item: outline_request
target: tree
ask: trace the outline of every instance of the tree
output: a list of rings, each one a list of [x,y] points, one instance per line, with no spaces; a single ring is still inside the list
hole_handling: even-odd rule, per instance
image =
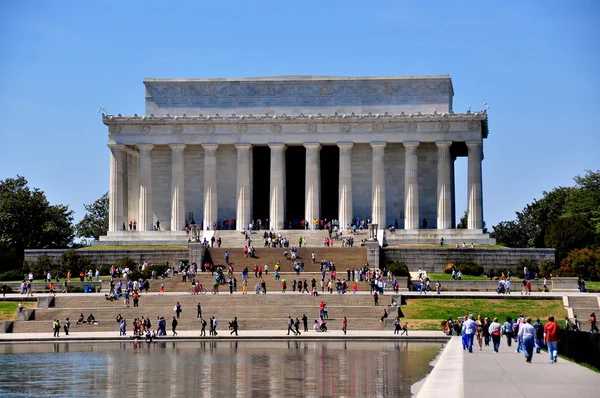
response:
[[[600,249],[593,250],[591,249],[573,249],[561,262],[561,267],[559,271],[562,276],[573,276],[582,277],[586,279],[596,281],[600,280]]]
[[[99,237],[107,234],[108,229],[109,207],[108,191],[93,203],[88,205],[84,205],[85,210],[87,212],[81,221],[76,224],[77,236],[81,238],[92,238],[99,241]]]
[[[461,218],[456,228],[459,229],[467,229],[468,225],[468,210],[465,210],[464,214]]]
[[[64,205],[51,205],[43,192],[36,188],[31,189],[27,186],[28,182],[24,177],[18,176],[0,181],[0,270],[20,268],[23,262],[24,250],[28,248],[49,249],[66,247],[72,242],[74,231],[72,223],[73,219],[73,212]]]
[[[556,248],[556,256],[559,263],[571,250],[590,247],[594,244],[595,238],[594,231],[588,219],[583,214],[565,215],[552,222],[546,232],[545,239],[545,246]]]
[[[72,275],[78,275],[82,271],[85,273],[91,266],[91,260],[87,257],[78,253],[75,249],[68,249],[62,256],[62,270],[65,274],[70,271]]]

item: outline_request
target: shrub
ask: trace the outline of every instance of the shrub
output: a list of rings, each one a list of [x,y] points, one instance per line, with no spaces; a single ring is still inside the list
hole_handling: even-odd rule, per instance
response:
[[[150,266],[142,272],[142,277],[147,278],[145,279],[150,279],[153,271],[156,271],[157,276],[159,277],[165,273],[169,268],[169,266],[165,264],[155,264]]]
[[[570,271],[570,275],[563,275],[566,276],[573,276],[582,277],[589,280],[590,279],[594,281],[600,280],[600,249],[593,250],[591,249],[575,249],[570,251],[566,257],[561,262],[561,272],[565,272]]]
[[[484,272],[484,267],[474,262],[457,262],[456,265],[457,270],[461,271],[462,275],[481,276]]]
[[[62,256],[62,267],[63,275],[66,275],[67,271],[70,271],[72,275],[78,275],[81,271],[86,272],[91,266],[91,260],[87,257],[78,253],[75,249],[68,249]]]
[[[20,270],[10,270],[0,274],[0,281],[21,281],[24,279],[24,275],[22,271]]]
[[[447,274],[451,274],[452,273],[452,269],[455,268],[455,265],[451,263],[448,263],[444,268],[443,272]]]
[[[555,261],[549,260],[545,260],[540,263],[540,276],[544,277],[548,277],[551,275],[556,274],[557,271],[559,267],[557,265]]]
[[[524,271],[523,273],[524,267],[527,267],[529,273],[532,279],[537,272],[538,276],[540,273],[540,269],[539,265],[537,261],[532,259],[522,258],[516,266],[516,268],[513,273],[518,277],[522,279],[525,278]]]
[[[51,272],[53,276],[57,271],[59,267],[57,267],[51,257],[47,255],[41,255],[37,257],[36,261],[31,262],[29,261],[24,263],[26,273],[27,272],[32,272],[36,278],[45,278],[47,272]]]
[[[101,266],[100,270],[100,274],[103,275],[110,275],[110,270],[111,272],[112,265],[108,264],[110,265],[105,265]]]
[[[396,262],[388,264],[387,269],[392,272],[393,276],[409,276],[410,274],[407,266],[406,263],[402,262]]]

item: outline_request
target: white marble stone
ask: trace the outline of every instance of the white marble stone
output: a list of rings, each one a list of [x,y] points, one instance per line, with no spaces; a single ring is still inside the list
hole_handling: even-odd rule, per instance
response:
[[[313,220],[320,220],[320,151],[321,145],[317,143],[305,143],[306,153],[305,193],[305,219],[311,223],[314,227]]]
[[[271,157],[270,160],[270,202],[269,211],[270,229],[284,229],[284,211],[285,185],[285,153],[286,145],[279,143],[269,143]]]
[[[371,142],[372,152],[372,223],[377,224],[379,228],[386,229],[386,205],[385,182],[384,156],[386,143],[384,142]]]
[[[123,216],[124,212],[124,195],[125,191],[124,180],[124,170],[126,159],[126,154],[124,150],[124,145],[109,145],[110,151],[110,174],[109,197],[109,231],[117,231],[121,230],[121,224],[125,221]]]
[[[418,174],[418,165],[417,150],[420,142],[405,142],[406,154],[405,158],[406,162],[405,169],[405,193],[406,197],[405,208],[405,229],[408,230],[419,229],[419,197]]]
[[[208,228],[212,230],[213,228],[213,223],[216,223],[218,216],[217,211],[218,207],[217,186],[217,164],[216,153],[218,146],[217,144],[203,144],[202,146],[204,150],[204,222],[203,220],[204,229]]]
[[[469,141],[466,142],[468,149],[468,194],[467,198],[468,202],[468,229],[475,229],[479,230],[483,228],[483,217],[482,194],[482,167],[481,163],[482,159],[482,143]]]
[[[352,202],[352,151],[353,143],[341,142],[337,144],[339,148],[339,195],[338,202],[339,224],[341,228],[345,228],[350,225],[352,218],[352,211],[353,207]]]
[[[451,207],[452,203],[451,190],[451,161],[450,148],[453,142],[445,141],[440,141],[436,143],[438,150],[438,161],[437,166],[438,170],[437,191],[437,229],[452,229],[452,220]]]
[[[137,226],[137,231],[152,231],[153,219],[152,204],[153,200],[152,193],[152,150],[155,145],[149,144],[142,144],[137,146],[140,152],[139,165],[139,184],[140,188],[139,192],[139,214]]]
[[[186,146],[185,144],[171,144],[170,147],[172,151],[171,160],[172,158],[171,173],[172,171],[171,180],[171,231],[180,231],[184,229],[185,223],[185,182],[184,178],[185,174],[184,165],[184,150]]]
[[[246,229],[251,219],[251,192],[250,177],[251,173],[250,152],[251,144],[236,144],[235,146],[237,150],[237,206],[236,229],[240,231]]]

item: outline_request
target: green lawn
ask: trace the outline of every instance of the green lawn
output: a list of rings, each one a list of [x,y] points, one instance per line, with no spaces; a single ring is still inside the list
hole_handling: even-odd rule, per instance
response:
[[[129,250],[150,249],[187,249],[187,246],[152,246],[148,245],[142,246],[124,246],[117,245],[113,246],[87,246],[76,250]]]
[[[4,321],[7,320],[16,320],[16,312],[18,304],[17,302],[0,302],[0,320]],[[35,308],[37,303],[33,302],[24,302],[23,305],[27,308]]]
[[[416,330],[441,330],[441,321],[450,318],[454,319],[470,314],[486,316],[492,319],[497,316],[501,322],[509,316],[513,318],[522,313],[527,316],[544,320],[551,314],[557,319],[564,319],[566,313],[561,300],[529,300],[485,299],[420,299],[407,299],[407,305],[400,307],[405,317],[401,321],[409,323],[409,328]]]

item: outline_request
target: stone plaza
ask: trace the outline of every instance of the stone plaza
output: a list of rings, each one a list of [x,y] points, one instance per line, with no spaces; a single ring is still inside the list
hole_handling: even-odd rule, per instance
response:
[[[482,167],[483,141],[489,135],[486,111],[455,113],[452,108],[454,90],[449,75],[412,77],[335,77],[295,76],[224,79],[145,79],[145,116],[103,115],[103,122],[108,126],[110,155],[110,200],[109,231],[99,244],[118,244],[136,241],[160,244],[166,242],[187,242],[186,226],[195,225],[205,235],[221,228],[224,219],[236,231],[248,230],[250,222],[262,219],[264,227],[275,231],[300,228],[304,219],[312,230],[314,220],[336,220],[342,232],[357,220],[369,220],[377,229],[376,236],[380,243],[437,243],[442,236],[449,243],[457,242],[494,243],[483,231]],[[454,161],[458,157],[468,157],[468,229],[456,229]],[[136,225],[135,234],[128,225],[134,220]]]

